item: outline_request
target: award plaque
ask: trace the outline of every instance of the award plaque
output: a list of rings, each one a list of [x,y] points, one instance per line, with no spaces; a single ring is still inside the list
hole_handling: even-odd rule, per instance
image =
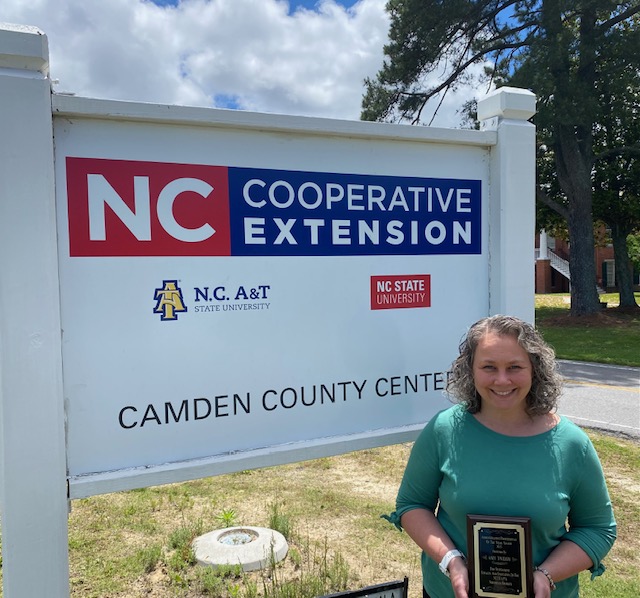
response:
[[[469,598],[533,598],[533,573],[530,518],[467,515],[468,561],[470,589]]]

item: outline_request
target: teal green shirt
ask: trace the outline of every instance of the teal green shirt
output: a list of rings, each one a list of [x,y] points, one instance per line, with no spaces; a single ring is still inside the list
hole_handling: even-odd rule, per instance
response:
[[[436,415],[419,435],[412,450],[396,500],[396,510],[388,519],[399,526],[400,518],[405,512],[419,508],[437,511],[437,518],[458,549],[467,554],[466,514],[531,517],[533,565],[539,565],[562,540],[572,540],[588,554],[594,565],[591,569],[595,577],[604,571],[601,561],[611,547],[616,537],[616,527],[610,500],[599,459],[589,438],[579,427],[562,416],[556,427],[544,433],[529,437],[511,437],[494,432],[481,424],[460,406],[456,405]],[[438,564],[422,553],[423,584],[432,598],[445,598],[453,596],[449,579],[439,571]],[[578,597],[578,580],[576,576],[558,583],[554,598]]]

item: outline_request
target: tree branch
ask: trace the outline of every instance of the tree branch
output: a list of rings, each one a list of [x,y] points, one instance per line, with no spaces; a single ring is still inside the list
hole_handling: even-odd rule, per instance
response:
[[[517,49],[528,45],[529,41],[525,40],[517,43],[505,44],[485,49],[477,52],[463,63],[455,68],[451,75],[439,85],[426,92],[419,92],[399,91],[400,95],[411,97],[420,97],[425,99],[425,101],[429,99],[441,91],[450,87],[464,70],[472,64],[487,55],[497,52],[501,52],[510,49]]]
[[[566,207],[559,203],[553,200],[538,186],[536,189],[536,200],[550,208],[556,212],[566,220],[568,221],[569,217],[569,211]]]
[[[472,31],[475,33],[484,29],[489,23],[493,21],[494,25],[498,29],[496,18],[500,13],[521,1],[522,0],[509,0],[501,4],[500,4],[491,11],[486,14],[482,14],[472,26],[462,28],[463,33],[467,34]]]
[[[637,13],[640,12],[640,5],[638,6],[631,7],[624,12],[611,19],[600,24],[596,29],[601,32],[607,30]]]
[[[640,157],[640,146],[635,145],[633,146],[621,146],[616,148],[612,148],[601,152],[594,156],[593,161],[594,164],[599,161],[605,160],[611,157],[622,155],[627,155]]]

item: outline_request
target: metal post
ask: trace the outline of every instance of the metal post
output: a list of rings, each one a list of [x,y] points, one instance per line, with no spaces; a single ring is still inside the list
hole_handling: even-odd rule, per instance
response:
[[[534,255],[535,223],[535,126],[527,121],[535,114],[536,97],[533,93],[522,89],[502,87],[478,102],[478,116],[486,130],[497,130],[498,142],[491,155],[491,197],[489,230],[490,276],[489,288],[490,292],[489,309],[491,314],[501,313],[517,316],[533,324],[535,313]]]
[[[0,454],[3,578],[4,597],[8,598],[69,597],[69,586],[66,467],[62,381],[61,341],[56,233],[52,121],[47,39],[37,28],[1,24],[0,30],[0,223]]]

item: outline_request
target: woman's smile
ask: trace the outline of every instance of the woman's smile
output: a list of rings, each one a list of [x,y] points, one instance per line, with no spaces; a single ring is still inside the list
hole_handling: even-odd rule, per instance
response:
[[[510,411],[524,412],[526,405],[526,399],[531,388],[532,378],[532,367],[528,354],[519,344],[516,338],[510,335],[501,335],[489,331],[479,342],[476,348],[473,364],[473,372],[476,389],[481,398],[481,411],[485,412],[497,410],[501,412]]]

